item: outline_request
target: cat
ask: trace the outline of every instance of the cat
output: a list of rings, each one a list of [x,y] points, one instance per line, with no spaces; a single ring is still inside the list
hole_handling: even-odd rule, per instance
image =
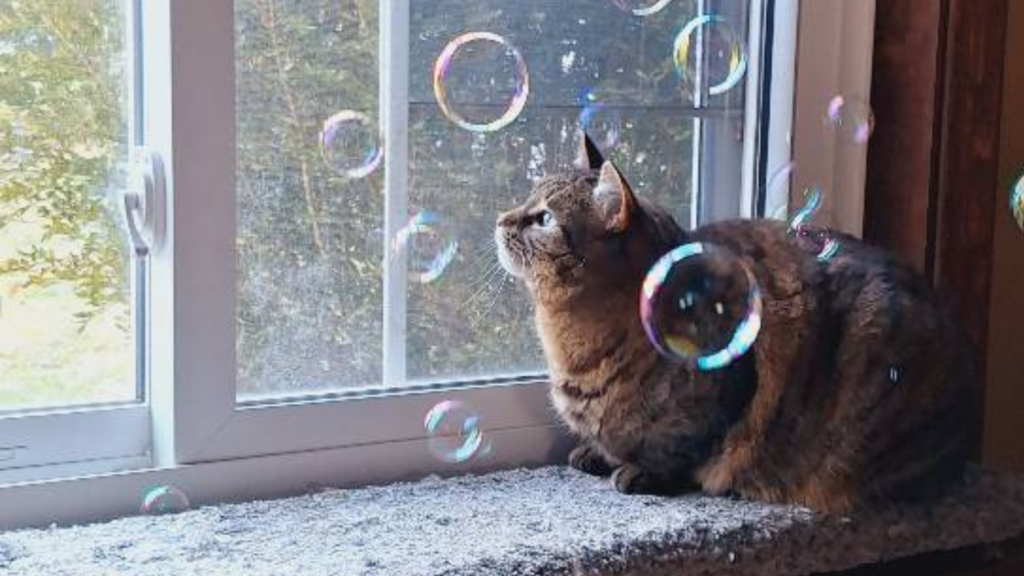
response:
[[[524,204],[498,216],[495,231],[499,262],[511,275],[524,282],[535,308],[535,319],[551,380],[550,399],[561,418],[582,442],[569,454],[569,465],[589,474],[609,476],[614,487],[624,493],[672,494],[690,490],[768,502],[794,504],[839,515],[866,505],[934,495],[959,475],[975,447],[977,403],[970,344],[920,275],[897,262],[892,255],[845,235],[836,234],[842,250],[824,263],[793,240],[782,221],[736,219],[684,231],[663,208],[634,193],[622,174],[584,134],[574,171],[546,176],[537,183]],[[762,328],[750,350],[721,369],[702,371],[660,355],[645,334],[637,311],[643,278],[653,263],[670,249],[689,242],[707,242],[733,251],[753,272],[763,298]]]

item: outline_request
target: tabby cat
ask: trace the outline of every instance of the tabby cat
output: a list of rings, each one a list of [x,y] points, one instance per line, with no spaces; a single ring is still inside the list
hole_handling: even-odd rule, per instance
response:
[[[790,239],[784,223],[764,220],[727,221],[684,232],[664,209],[634,193],[622,175],[584,135],[575,171],[542,178],[524,204],[499,216],[495,230],[499,260],[508,272],[525,282],[535,307],[535,320],[552,380],[551,397],[556,410],[582,442],[569,456],[570,465],[589,474],[610,475],[614,486],[623,493],[674,493],[690,489],[779,503],[794,503],[828,513],[842,513],[863,505],[932,494],[959,475],[973,447],[976,402],[969,344],[921,277],[885,252],[846,236],[837,236],[842,250],[824,263]],[[753,348],[721,370],[701,371],[661,356],[646,338],[637,310],[644,275],[660,256],[680,244],[706,241],[732,250],[752,270],[764,298],[762,327]]]

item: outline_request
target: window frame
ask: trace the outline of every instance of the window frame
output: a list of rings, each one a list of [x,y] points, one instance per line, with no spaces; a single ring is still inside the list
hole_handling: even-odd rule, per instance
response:
[[[123,472],[124,461],[109,474],[73,466],[65,472],[92,475],[0,486],[0,528],[93,520],[136,512],[141,492],[155,484],[175,484],[187,492],[194,504],[296,493],[316,484],[346,486],[418,477],[431,472],[455,473],[556,462],[570,445],[547,402],[548,382],[535,378],[507,382],[477,381],[450,388],[439,385],[300,398],[284,404],[235,406],[234,338],[215,337],[219,326],[235,327],[234,184],[234,73],[233,6],[231,0],[196,3],[148,0],[142,17],[145,108],[168,113],[145,115],[145,144],[162,155],[168,167],[167,233],[151,260],[149,380],[152,417],[152,467]],[[744,110],[771,110],[772,129],[763,122],[749,123],[743,128],[742,181],[728,184],[739,189],[740,216],[753,216],[774,159],[788,159],[800,131],[789,137],[796,86],[796,35],[771,43],[771,56],[775,64],[770,84],[762,89],[759,75],[748,75]],[[440,399],[460,399],[478,407],[494,441],[494,453],[459,465],[443,465],[430,457],[420,422],[423,414]],[[751,0],[751,30],[761,30],[760,19],[774,3],[774,30],[797,30],[798,0]],[[392,227],[406,217],[398,202],[387,207]],[[871,30],[865,31],[860,44],[846,47],[857,52],[871,48]],[[401,185],[396,167],[385,165],[394,186]],[[750,38],[751,50],[761,50],[762,37]],[[822,78],[833,94],[838,92],[833,78]],[[824,25],[843,26],[842,20],[829,19]],[[394,0],[391,6],[408,5],[408,0]],[[385,159],[401,160],[391,150]],[[872,6],[873,0],[851,4]]]
[[[151,414],[146,393],[146,344],[148,329],[145,313],[139,314],[138,304],[145,302],[148,289],[146,281],[146,263],[132,256],[129,275],[132,280],[132,320],[135,351],[135,378],[136,400],[124,402],[33,408],[0,414],[0,484],[28,481],[48,477],[63,470],[78,474],[106,472],[148,465],[151,443]],[[141,0],[126,0],[125,5],[125,67],[129,76],[125,79],[128,93],[127,128],[130,146],[140,144],[142,110],[140,97],[141,75],[140,45],[136,18],[140,15]]]

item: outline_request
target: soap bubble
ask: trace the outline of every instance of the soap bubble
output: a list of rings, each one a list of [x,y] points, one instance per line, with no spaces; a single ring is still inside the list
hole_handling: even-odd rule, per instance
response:
[[[451,463],[459,463],[467,461],[476,456],[486,455],[490,450],[489,443],[485,440],[478,413],[466,403],[456,400],[446,400],[436,405],[428,411],[424,420],[424,426],[428,436],[428,445],[431,452],[440,460]]]
[[[580,129],[591,137],[601,150],[609,151],[618,144],[621,126],[621,117],[615,109],[607,108],[604,102],[601,102],[592,89],[584,89],[577,97],[577,102],[582,108],[578,118],[578,124]]]
[[[812,226],[811,222],[821,206],[823,194],[820,188],[812,186],[804,191],[805,202],[803,206],[796,212],[790,221],[788,229],[790,235],[795,238],[799,246],[806,251],[814,253],[819,261],[825,262],[831,259],[840,250],[840,245],[829,229]]]
[[[333,115],[324,122],[319,137],[319,143],[321,155],[327,165],[337,174],[354,179],[363,178],[374,172],[382,164],[383,152],[375,125],[366,114],[350,110],[344,110]]]
[[[714,370],[725,366],[748,351],[755,341],[761,327],[762,305],[760,291],[753,274],[741,259],[730,251],[709,243],[691,243],[677,247],[660,258],[649,271],[643,282],[640,306],[641,322],[649,339],[661,354],[676,361],[694,363],[699,370]]]
[[[146,514],[157,515],[183,512],[189,510],[191,506],[188,497],[179,489],[173,486],[167,485],[155,487],[146,492],[144,496],[141,508],[142,513]]]
[[[1012,187],[1010,197],[1010,205],[1011,213],[1019,229],[1024,233],[1024,174],[1022,174]]]
[[[747,67],[747,55],[741,37],[729,26],[723,17],[715,15],[701,15],[688,22],[675,38],[673,46],[673,61],[678,74],[683,78],[691,89],[696,88],[698,66],[697,31],[703,28],[705,39],[705,59],[709,70],[722,78],[716,82],[712,79],[707,91],[711,96],[723,94],[738,85],[745,74]]]
[[[859,145],[865,144],[872,134],[875,126],[875,119],[872,109],[866,102],[853,98],[849,98],[842,95],[836,95],[829,101],[824,119],[826,126],[838,133],[843,140]]]
[[[629,12],[636,16],[649,16],[659,12],[665,8],[672,0],[610,0],[615,6],[624,11]]]
[[[458,250],[458,241],[452,227],[439,214],[425,210],[414,215],[396,234],[392,242],[392,258],[406,257],[410,273],[410,279],[424,285],[437,280],[453,260]]]
[[[526,63],[518,49],[500,35],[489,32],[469,32],[459,36],[448,43],[437,58],[433,70],[433,87],[436,100],[443,114],[456,125],[471,132],[484,133],[499,130],[514,121],[524,109],[529,96],[529,76]],[[462,113],[456,111],[453,106],[457,101],[451,94],[453,86],[468,93],[466,102],[490,109],[495,99],[492,94],[511,93],[511,98],[499,118],[488,120],[470,120]],[[457,59],[460,64],[453,73],[453,64]]]

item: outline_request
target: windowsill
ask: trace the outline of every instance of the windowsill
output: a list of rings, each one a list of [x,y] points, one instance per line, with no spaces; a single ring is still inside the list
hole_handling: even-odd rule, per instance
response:
[[[557,466],[364,489],[330,491],[288,499],[206,507],[176,516],[128,518],[84,527],[0,533],[0,568],[18,574],[55,574],[74,566],[74,573],[128,573],[140,575],[180,573],[237,574],[521,575],[532,574],[668,574],[685,566],[687,574],[802,574],[833,571],[920,554],[1006,540],[1024,533],[1024,478],[977,472],[966,486],[939,502],[839,519],[820,518],[807,510],[694,495],[676,498],[619,495],[605,482]]]

